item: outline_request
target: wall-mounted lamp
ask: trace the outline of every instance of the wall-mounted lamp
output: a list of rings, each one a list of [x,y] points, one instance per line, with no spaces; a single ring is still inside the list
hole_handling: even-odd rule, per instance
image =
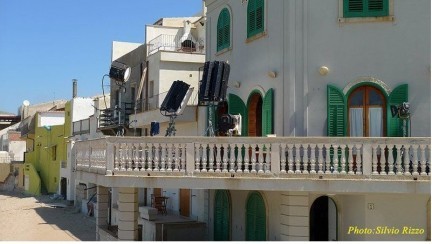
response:
[[[319,71],[320,75],[324,76],[328,74],[329,70],[329,68],[325,66],[321,66],[319,69]]]
[[[276,78],[277,76],[277,72],[275,71],[269,71],[268,74],[268,76],[272,78]]]
[[[110,69],[109,76],[110,78],[122,83],[127,82],[129,79],[131,72],[131,68],[125,64],[122,63],[117,61],[113,61]]]
[[[238,81],[235,81],[231,82],[231,87],[238,88],[240,88],[241,84],[242,83]]]

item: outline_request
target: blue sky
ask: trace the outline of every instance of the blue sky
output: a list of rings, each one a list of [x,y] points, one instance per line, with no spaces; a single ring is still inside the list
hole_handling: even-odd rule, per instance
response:
[[[202,6],[202,0],[69,0],[0,0],[0,110],[15,113],[24,100],[29,100],[31,104],[49,101],[55,99],[70,99],[72,95],[72,79],[78,79],[78,95],[82,97],[97,95],[102,93],[101,82],[102,76],[109,72],[112,41],[122,41],[143,43],[145,25],[153,23],[161,17],[177,17],[192,16],[200,11]]]

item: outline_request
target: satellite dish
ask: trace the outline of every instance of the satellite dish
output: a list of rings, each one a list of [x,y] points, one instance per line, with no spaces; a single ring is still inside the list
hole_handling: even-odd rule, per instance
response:
[[[24,100],[22,104],[23,104],[23,106],[27,107],[28,105],[29,107],[30,103],[28,100]]]

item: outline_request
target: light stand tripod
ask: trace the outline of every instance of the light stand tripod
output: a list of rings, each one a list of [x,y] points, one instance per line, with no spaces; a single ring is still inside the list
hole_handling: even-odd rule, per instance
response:
[[[172,115],[168,117],[170,117],[168,128],[167,128],[165,136],[175,136],[176,132],[175,125],[175,120],[177,116],[176,115]]]
[[[203,136],[209,135],[207,136],[211,137],[215,137],[215,132],[213,124],[211,118],[215,117],[214,116],[214,107],[216,105],[212,102],[211,102],[207,105],[209,105],[208,116],[208,125],[206,129],[203,134]]]

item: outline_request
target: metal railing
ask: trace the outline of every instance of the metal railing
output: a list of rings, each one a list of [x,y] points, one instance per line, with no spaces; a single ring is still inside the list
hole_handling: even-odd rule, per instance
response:
[[[85,134],[90,133],[90,119],[83,119],[85,120],[81,120],[74,122],[73,123],[73,135]]]
[[[227,137],[120,137],[109,137],[102,139],[88,141],[76,142],[76,165],[78,170],[96,172],[103,174],[114,172],[117,176],[124,172],[133,171],[144,176],[149,172],[163,173],[168,175],[174,172],[186,176],[207,175],[211,172],[211,177],[225,177],[229,174],[251,177],[269,176],[276,177],[290,177],[290,175],[309,175],[324,174],[329,175],[366,176],[371,177],[383,175],[390,176],[394,175],[403,176],[430,176],[430,163],[431,153],[430,138],[351,138],[321,137],[299,138],[283,137],[277,138]]]
[[[183,36],[162,34],[149,41],[148,45],[149,49],[149,55],[150,55],[159,51],[173,51],[177,52],[196,53],[205,53],[204,41],[196,41],[194,37],[189,36],[188,38],[181,37]]]

